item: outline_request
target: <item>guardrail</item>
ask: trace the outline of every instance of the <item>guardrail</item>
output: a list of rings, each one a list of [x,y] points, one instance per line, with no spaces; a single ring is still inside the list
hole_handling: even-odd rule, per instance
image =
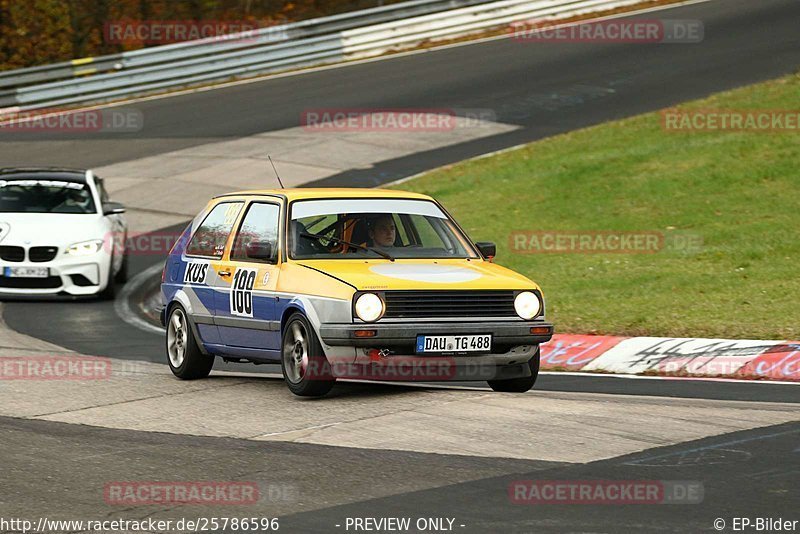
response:
[[[486,2],[488,0],[414,0],[395,4],[292,23],[270,26],[247,32],[220,37],[190,41],[103,56],[91,57],[52,64],[0,72],[0,89],[23,86],[35,83],[49,82],[106,71],[140,67],[181,58],[188,58],[244,48],[269,44],[283,40],[298,39],[404,18],[433,13]]]
[[[416,0],[387,6],[260,29],[252,33],[234,34],[223,40],[216,38],[148,48],[124,53],[0,73],[0,104],[0,108],[24,110],[110,100],[203,83],[264,74],[373,56],[414,46],[424,42],[455,38],[526,20],[555,20],[637,4],[643,0],[504,0],[492,2],[473,0]]]

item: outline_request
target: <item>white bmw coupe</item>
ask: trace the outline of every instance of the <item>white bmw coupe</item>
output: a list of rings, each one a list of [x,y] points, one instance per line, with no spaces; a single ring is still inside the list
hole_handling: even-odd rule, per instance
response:
[[[126,250],[127,226],[123,205],[110,201],[102,180],[90,171],[53,168],[0,168],[0,297],[72,296],[98,295],[102,298],[113,298],[115,291],[115,282],[126,282],[128,268],[128,256]]]

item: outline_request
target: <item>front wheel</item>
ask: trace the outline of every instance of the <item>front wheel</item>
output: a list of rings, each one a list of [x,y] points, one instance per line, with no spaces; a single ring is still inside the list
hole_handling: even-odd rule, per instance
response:
[[[213,366],[214,360],[213,355],[207,355],[202,353],[192,331],[186,312],[181,305],[177,304],[171,308],[168,318],[167,325],[166,346],[169,366],[174,375],[184,380],[200,379],[208,376]]]
[[[113,255],[109,263],[108,272],[106,283],[106,287],[97,295],[100,300],[114,300],[116,295],[115,278],[113,271],[114,257],[113,259]]]
[[[535,356],[530,359],[528,365],[532,376],[503,380],[491,380],[487,382],[494,391],[499,392],[523,393],[532,389],[538,377],[540,362],[540,353],[538,349]]]
[[[295,313],[287,321],[283,331],[282,340],[282,354],[281,363],[284,379],[290,391],[299,396],[317,397],[326,395],[333,387],[335,380],[331,373],[330,366],[315,333],[307,319],[301,313]]]
[[[116,283],[124,284],[128,281],[129,275],[129,269],[130,257],[127,248],[124,253],[122,263],[119,270],[114,279]]]

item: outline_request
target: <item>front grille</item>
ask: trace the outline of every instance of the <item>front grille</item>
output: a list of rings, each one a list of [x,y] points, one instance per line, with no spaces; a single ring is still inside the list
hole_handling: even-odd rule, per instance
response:
[[[410,318],[469,317],[499,317],[518,318],[514,306],[514,291],[386,291],[384,295],[386,306],[385,318],[393,319]]]
[[[24,261],[25,257],[25,252],[24,248],[15,246],[0,246],[0,257],[3,261],[14,262],[20,262]]]
[[[0,288],[19,289],[55,289],[61,287],[62,281],[59,276],[52,276],[45,278],[21,278],[1,277],[0,275]]]
[[[48,262],[53,260],[56,256],[58,252],[58,247],[50,247],[42,246],[40,247],[33,247],[29,249],[28,255],[31,262]]]

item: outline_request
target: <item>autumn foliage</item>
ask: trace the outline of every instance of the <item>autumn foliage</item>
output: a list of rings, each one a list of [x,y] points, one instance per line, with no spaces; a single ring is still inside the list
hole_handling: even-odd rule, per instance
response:
[[[269,0],[7,0],[0,0],[0,69],[12,69],[125,51],[146,46],[142,43],[110,42],[103,33],[109,22],[122,20],[133,21],[226,21],[251,22],[258,28],[278,23],[295,21],[393,3],[398,0],[297,0],[293,2],[281,2]]]

